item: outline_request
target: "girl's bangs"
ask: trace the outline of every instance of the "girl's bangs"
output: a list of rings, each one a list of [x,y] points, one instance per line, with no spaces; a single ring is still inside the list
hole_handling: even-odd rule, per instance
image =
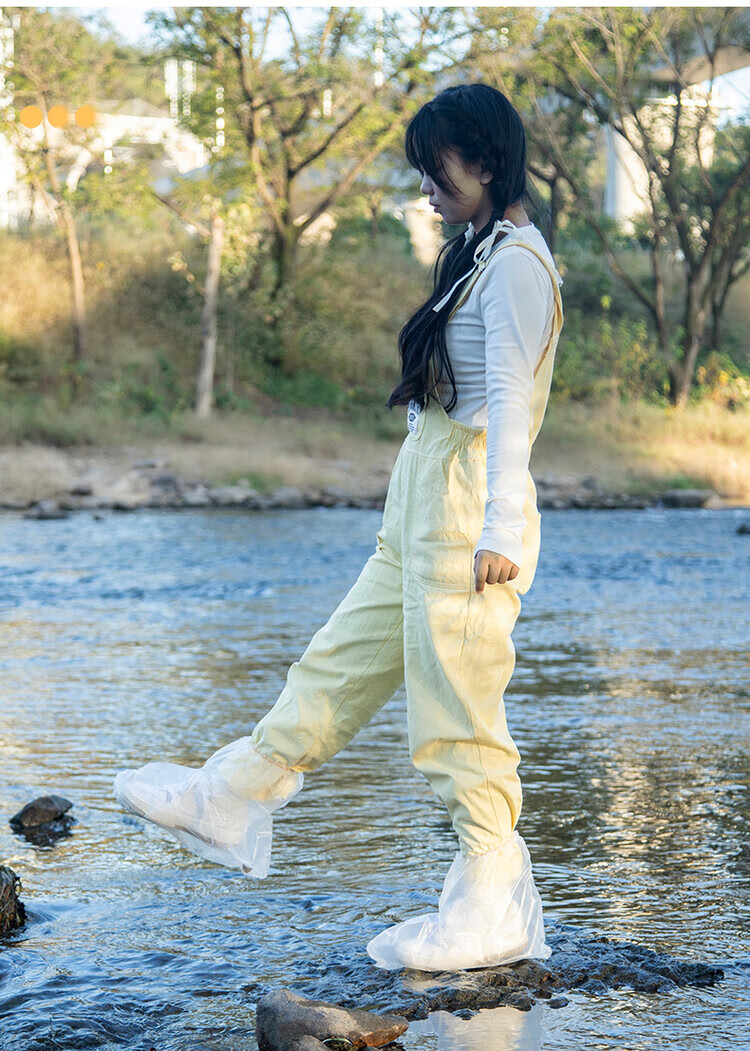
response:
[[[429,175],[433,182],[445,193],[452,193],[457,189],[442,168],[441,156],[451,148],[445,137],[439,124],[434,118],[428,107],[424,107],[415,116],[407,127],[404,147],[407,160],[411,167],[419,171],[420,169]],[[446,182],[450,183],[450,189]]]

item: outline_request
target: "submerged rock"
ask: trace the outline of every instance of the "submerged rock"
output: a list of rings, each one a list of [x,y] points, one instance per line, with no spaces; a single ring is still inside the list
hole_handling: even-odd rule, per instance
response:
[[[288,989],[280,989],[263,996],[258,1003],[256,1015],[256,1035],[259,1051],[312,1051],[327,1041],[329,1047],[337,1037],[353,1048],[383,1047],[405,1032],[409,1024],[406,1018],[396,1015],[381,1015],[359,1009],[348,1010],[333,1003],[320,1000],[308,1000]]]
[[[55,795],[41,796],[25,806],[9,820],[10,825],[16,831],[21,831],[42,826],[62,818],[73,806],[72,802],[60,796]]]
[[[20,879],[11,869],[0,865],[0,935],[4,935],[21,927],[25,921],[26,915],[25,908],[18,896],[18,889],[20,885]]]

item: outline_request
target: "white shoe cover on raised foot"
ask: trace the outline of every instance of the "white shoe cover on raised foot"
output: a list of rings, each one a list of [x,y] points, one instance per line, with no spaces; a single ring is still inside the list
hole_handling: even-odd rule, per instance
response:
[[[528,849],[519,833],[515,831],[504,843],[484,854],[457,854],[445,878],[437,913],[422,914],[384,930],[368,943],[367,951],[378,966],[385,969],[410,968],[428,971],[455,970],[493,966],[525,959],[547,960],[553,950],[545,943],[541,899],[534,883]]]
[[[266,878],[269,869],[272,837],[272,812],[286,805],[303,787],[303,773],[282,767],[258,753],[247,736],[228,744],[213,754],[201,768],[191,768],[168,762],[152,762],[138,769],[119,772],[114,781],[114,795],[123,807],[165,829],[186,847],[203,858],[231,868],[237,868],[256,878]]]

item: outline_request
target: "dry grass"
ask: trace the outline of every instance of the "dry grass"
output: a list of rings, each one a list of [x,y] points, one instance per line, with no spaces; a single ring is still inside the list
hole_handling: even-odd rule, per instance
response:
[[[626,491],[651,491],[669,486],[692,486],[713,488],[725,497],[745,503],[750,502],[750,409],[731,411],[708,402],[689,407],[682,412],[649,404],[613,402],[599,405],[566,403],[550,405],[533,453],[532,469],[539,473],[570,473],[577,476],[594,475],[608,488]]]
[[[400,442],[380,442],[337,421],[322,419],[314,420],[283,416],[252,419],[230,415],[217,417],[208,421],[198,421],[186,417],[180,430],[184,439],[181,443],[165,437],[151,445],[152,455],[166,459],[177,472],[187,477],[200,478],[216,484],[230,484],[243,477],[262,490],[281,484],[305,487],[345,486],[353,491],[359,488],[375,491],[386,486]]]

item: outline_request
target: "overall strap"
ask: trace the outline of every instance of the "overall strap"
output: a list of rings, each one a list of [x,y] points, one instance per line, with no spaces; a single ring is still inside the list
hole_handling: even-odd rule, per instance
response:
[[[478,270],[468,282],[458,301],[451,311],[449,317],[452,317],[455,312],[465,301],[469,293],[492,257],[505,246],[512,245],[518,245],[532,252],[542,263],[549,274],[552,282],[554,299],[554,312],[552,329],[550,338],[534,370],[535,377],[551,346],[559,334],[562,324],[563,314],[562,301],[557,281],[557,277],[542,254],[534,247],[524,240],[511,240],[506,236],[493,250]]]

